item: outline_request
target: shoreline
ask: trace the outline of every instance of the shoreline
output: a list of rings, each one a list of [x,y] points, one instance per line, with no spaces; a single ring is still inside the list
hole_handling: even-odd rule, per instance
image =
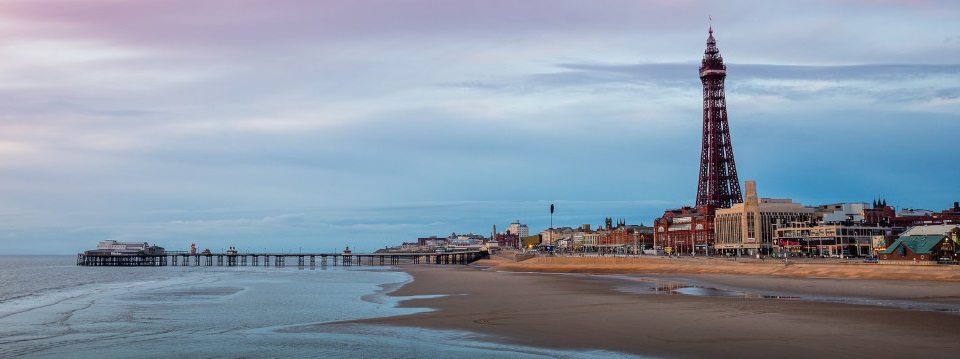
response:
[[[825,274],[825,270],[815,266],[776,275],[738,274],[736,269],[705,273],[695,265],[644,263],[652,268],[622,268],[624,258],[594,261],[594,273],[620,275],[593,275],[582,266],[591,265],[590,260],[564,264],[553,260],[516,263],[493,259],[469,266],[395,266],[415,279],[387,295],[398,297],[400,308],[430,308],[434,311],[402,316],[358,320],[353,323],[465,331],[484,335],[480,340],[560,350],[604,350],[643,356],[666,357],[757,357],[775,355],[782,357],[925,356],[941,357],[960,349],[954,335],[960,332],[960,314],[895,308],[875,304],[883,301],[923,303],[960,309],[960,283],[949,280],[950,276],[936,273],[937,281],[858,279],[862,274],[852,273],[852,277],[812,275],[805,278],[801,273]],[[654,294],[623,290],[650,281],[697,283],[713,287],[753,292],[799,294],[801,299]],[[859,299],[863,302],[833,302],[834,297]],[[895,277],[910,277],[897,268]]]

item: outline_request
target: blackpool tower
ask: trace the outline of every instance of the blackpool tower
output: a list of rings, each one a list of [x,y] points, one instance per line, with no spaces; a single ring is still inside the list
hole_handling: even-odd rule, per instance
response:
[[[700,69],[700,76],[703,87],[703,114],[702,147],[696,205],[698,207],[705,206],[711,208],[729,208],[735,203],[743,203],[742,195],[735,164],[730,137],[725,100],[724,85],[726,69],[714,38],[711,26],[706,48]]]

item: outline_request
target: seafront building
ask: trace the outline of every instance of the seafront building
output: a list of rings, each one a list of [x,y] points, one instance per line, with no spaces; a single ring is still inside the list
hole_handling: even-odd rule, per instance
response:
[[[596,250],[602,253],[640,254],[645,249],[652,249],[652,242],[648,246],[648,241],[652,241],[653,236],[653,227],[644,226],[643,224],[637,225],[629,225],[624,222],[618,222],[616,227],[608,226],[604,231],[598,231]]]
[[[914,227],[905,232],[884,250],[879,252],[879,258],[885,262],[902,262],[927,263],[948,262],[955,263],[960,260],[960,223],[951,225],[935,225]]]
[[[661,217],[654,220],[653,243],[657,250],[661,249],[668,254],[678,253],[685,254],[714,254],[714,247],[715,237],[713,225],[714,214],[712,208],[700,206],[696,208],[684,206],[678,209],[667,210]]]
[[[895,236],[895,230],[891,227],[869,222],[871,210],[867,203],[840,203],[808,207],[788,199],[757,198],[755,181],[745,181],[746,193],[744,202],[727,209],[718,209],[715,214],[716,253],[744,255],[753,255],[757,254],[786,256],[847,257],[876,256],[878,252],[886,249],[888,244]],[[884,204],[875,202],[873,210],[878,213],[889,212]]]
[[[149,245],[147,242],[121,242],[114,240],[106,240],[98,243],[97,248],[93,250],[84,251],[85,254],[96,255],[94,254],[115,255],[135,255],[139,254],[160,255],[166,253],[163,247]]]
[[[854,257],[875,256],[877,252],[886,249],[886,239],[890,228],[860,223],[850,223],[790,222],[776,229],[776,235],[777,241],[781,247],[780,251],[794,255],[825,257]]]
[[[652,248],[652,238],[653,228],[648,226],[627,224],[625,220],[621,219],[614,224],[612,218],[607,217],[603,226],[598,226],[597,230],[591,230],[590,224],[584,224],[578,228],[565,227],[548,229],[540,232],[541,246],[550,246],[555,250],[582,252],[615,253],[628,254],[639,254],[643,249]]]
[[[952,208],[938,213],[938,219],[934,221],[915,221],[913,217],[905,219],[894,214],[894,210],[883,201],[874,201],[872,208],[864,203],[841,203],[816,206],[814,221],[805,221],[789,222],[779,226],[776,231],[776,240],[782,251],[796,255],[834,257],[876,257],[882,252],[888,250],[899,236],[939,235],[946,234],[960,226],[960,222],[950,218]],[[914,223],[914,226],[901,226],[905,223]],[[943,222],[959,224],[934,224]],[[958,203],[954,202],[954,208],[958,207]]]
[[[552,246],[565,247],[573,243],[574,233],[574,229],[569,227],[563,227],[561,228],[552,228],[544,230],[539,233],[541,240],[540,244],[544,246]]]
[[[431,236],[429,237],[422,237],[417,239],[416,246],[423,248],[434,248],[446,246],[448,243],[448,238],[442,238],[435,236]]]
[[[745,181],[745,200],[726,209],[716,209],[714,223],[716,241],[715,246],[717,253],[728,254],[765,255],[772,254],[779,244],[776,231],[778,226],[786,223],[803,222],[810,222],[813,217],[813,209],[804,206],[789,199],[780,199],[758,198],[755,181]]]
[[[668,211],[651,226],[629,225],[623,220],[614,221],[609,217],[595,230],[587,223],[577,228],[563,227],[544,230],[531,236],[520,237],[510,232],[497,233],[495,228],[488,238],[474,234],[421,237],[417,242],[387,249],[393,251],[419,251],[452,250],[485,246],[489,249],[535,249],[571,252],[630,254],[655,254],[712,255],[718,254],[751,256],[758,255],[821,257],[881,257],[881,253],[902,243],[908,252],[922,255],[927,258],[949,252],[944,250],[928,253],[915,245],[917,241],[907,238],[896,243],[898,236],[943,236],[951,238],[951,233],[960,233],[960,220],[955,224],[917,226],[906,228],[894,226],[898,221],[894,209],[881,200],[870,205],[865,203],[836,203],[806,207],[789,199],[760,198],[754,181],[745,181],[745,200],[725,209],[716,209],[711,217],[701,212],[704,208],[685,207]],[[941,216],[952,214],[959,204],[955,203],[953,208],[940,212],[929,211]],[[518,222],[513,224],[520,232],[528,227]],[[144,246],[144,242],[132,242],[135,249]],[[707,244],[708,233],[715,241]],[[886,253],[891,259],[898,253]]]
[[[525,224],[523,224],[518,220],[509,225],[507,229],[507,233],[516,235],[521,238],[529,237],[529,227]]]
[[[592,252],[597,250],[598,248],[600,234],[590,230],[590,226],[586,225],[585,229],[574,234],[572,246],[572,250],[577,251],[588,251]]]
[[[503,233],[496,233],[495,236],[499,248],[504,249],[515,249],[519,248],[520,244],[520,238],[517,234]]]
[[[562,227],[545,229],[536,234],[520,238],[510,232],[495,234],[500,248],[511,249],[515,248],[532,249],[554,252],[585,252],[635,254],[639,254],[641,250],[653,247],[652,240],[653,228],[648,226],[627,224],[625,220],[619,220],[614,224],[612,218],[607,217],[603,225],[599,226],[594,231],[588,223],[576,228]],[[512,243],[520,239],[519,247],[514,247]],[[516,228],[525,228],[520,225]]]
[[[440,249],[475,249],[483,247],[490,247],[492,242],[492,246],[499,248],[501,243],[491,238],[474,234],[460,234],[452,233],[446,237],[431,236],[418,238],[416,243],[403,243],[400,248],[393,248],[397,251],[408,251],[431,252]]]

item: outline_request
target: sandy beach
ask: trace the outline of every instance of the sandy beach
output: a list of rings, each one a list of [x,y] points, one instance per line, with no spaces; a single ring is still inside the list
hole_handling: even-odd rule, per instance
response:
[[[403,300],[401,306],[436,308],[434,312],[366,320],[362,322],[405,327],[464,330],[484,335],[483,340],[565,350],[601,349],[650,357],[954,357],[960,348],[960,283],[950,273],[960,273],[929,268],[909,268],[847,265],[843,267],[809,265],[777,266],[770,264],[731,264],[628,258],[538,258],[518,263],[495,259],[468,266],[399,266],[416,279],[390,294],[394,296],[445,295],[437,298]],[[884,270],[887,275],[866,274]],[[933,275],[937,280],[919,280]]]

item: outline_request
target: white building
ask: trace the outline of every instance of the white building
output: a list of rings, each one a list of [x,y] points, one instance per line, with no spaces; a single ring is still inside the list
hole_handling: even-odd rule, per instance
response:
[[[518,235],[519,239],[521,240],[529,235],[529,229],[527,225],[523,224],[522,225],[519,220],[512,223],[507,229],[508,233]]]
[[[164,254],[164,248],[156,246],[151,246],[146,242],[119,242],[115,240],[106,240],[100,242],[94,252],[107,253],[115,255],[142,254],[142,253],[151,254]]]
[[[136,251],[145,250],[149,246],[147,242],[119,242],[115,240],[106,240],[99,243],[97,247],[98,250],[130,251]]]
[[[931,210],[921,209],[917,209],[905,208],[900,210],[897,214],[898,217],[904,217],[927,216],[932,216],[935,212]]]
[[[467,247],[471,246],[475,246],[479,247],[482,243],[484,238],[480,236],[472,234],[466,234],[462,235],[453,236],[449,237],[447,242],[450,246]]]
[[[597,247],[599,234],[595,232],[587,231],[579,231],[574,233],[573,238],[573,246],[578,247],[580,246],[589,248],[594,249]]]
[[[776,235],[777,225],[784,223],[799,222],[809,222],[813,215],[813,210],[791,200],[783,199],[758,198],[755,181],[745,181],[744,203],[738,203],[729,208],[716,210],[714,220],[714,228],[716,241],[715,248],[719,251],[730,253],[744,253],[752,255],[759,253],[770,254],[777,245]]]
[[[573,243],[573,239],[575,234],[573,229],[569,227],[564,227],[562,228],[554,228],[545,230],[540,232],[541,244],[546,245],[554,245],[559,246]]]
[[[865,220],[864,210],[871,208],[869,204],[865,203],[839,203],[835,204],[823,205],[817,207],[817,212],[822,214],[822,222],[827,223],[838,223],[846,221],[857,222],[861,222]]]

